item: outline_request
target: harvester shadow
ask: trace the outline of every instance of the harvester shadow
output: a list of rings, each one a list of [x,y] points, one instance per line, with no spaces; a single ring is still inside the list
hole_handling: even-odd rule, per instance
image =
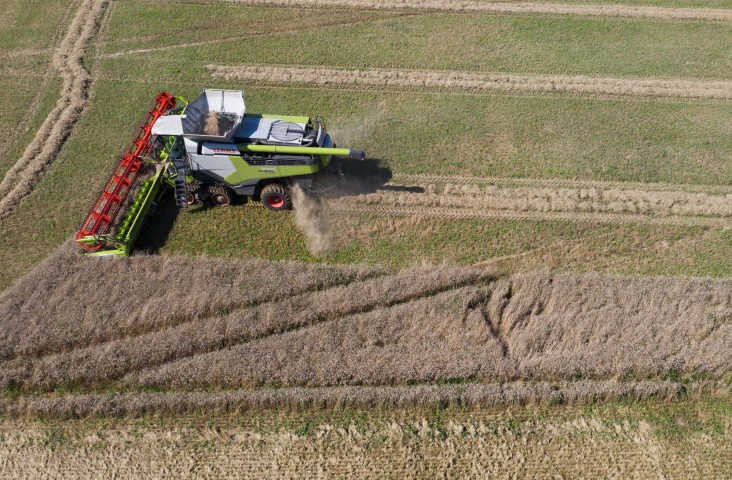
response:
[[[135,246],[136,252],[144,252],[150,254],[157,254],[167,242],[179,213],[178,209],[174,202],[164,197],[159,204],[157,210],[145,221]]]
[[[337,172],[338,168],[337,159],[333,161],[329,170],[317,175],[314,181],[312,190],[316,192],[327,192],[327,196],[332,198],[353,196],[372,193],[380,191],[424,193],[424,187],[413,186],[387,185],[393,176],[389,168],[381,166],[382,160],[374,158],[369,158],[361,162],[344,159],[341,165],[342,177]]]

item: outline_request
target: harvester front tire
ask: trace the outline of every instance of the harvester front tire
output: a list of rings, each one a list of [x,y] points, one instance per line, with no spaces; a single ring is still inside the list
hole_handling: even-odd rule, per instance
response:
[[[232,195],[229,189],[225,187],[216,186],[210,188],[209,191],[211,195],[210,199],[212,204],[219,207],[225,207],[230,205],[232,200]]]
[[[261,200],[265,207],[271,210],[278,211],[285,210],[291,207],[291,201],[289,196],[285,187],[279,184],[269,184],[262,189],[261,196]]]

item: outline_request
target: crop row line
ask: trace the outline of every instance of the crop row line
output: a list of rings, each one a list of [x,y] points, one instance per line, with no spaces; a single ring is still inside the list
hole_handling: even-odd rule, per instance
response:
[[[360,88],[364,86],[419,88],[423,89],[438,88],[478,90],[561,92],[609,95],[647,96],[728,99],[732,99],[732,81],[707,81],[601,78],[582,76],[532,76],[462,73],[458,72],[444,73],[403,70],[348,70],[317,68],[296,68],[207,65],[213,77],[229,80],[248,80],[293,83],[309,83],[321,85],[343,84]]]
[[[614,182],[587,180],[555,179],[514,178],[502,177],[476,177],[393,173],[392,180],[408,183],[419,182],[437,184],[469,184],[542,188],[599,189],[614,189],[627,190],[634,189],[646,191],[662,191],[671,192],[675,191],[715,193],[720,194],[732,194],[732,186],[722,185],[667,184],[662,183],[624,182]]]
[[[327,204],[330,210],[342,213],[385,216],[411,216],[465,220],[473,219],[486,220],[497,219],[517,221],[534,220],[553,221],[585,222],[619,224],[626,224],[641,223],[657,225],[689,226],[730,227],[732,223],[728,219],[679,216],[670,216],[662,217],[628,214],[585,213],[561,212],[522,212],[506,210],[472,210],[451,208],[412,206],[386,206],[380,205],[348,204],[337,201],[332,201]]]

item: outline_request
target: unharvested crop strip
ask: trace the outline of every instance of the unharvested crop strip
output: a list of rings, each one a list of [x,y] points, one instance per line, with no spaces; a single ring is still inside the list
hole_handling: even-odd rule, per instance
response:
[[[23,155],[8,172],[0,185],[0,219],[8,216],[32,190],[43,172],[53,161],[88,105],[88,90],[92,80],[82,63],[82,58],[95,32],[96,24],[109,0],[85,0],[72,23],[66,37],[53,57],[53,64],[64,79],[64,85],[56,107],[48,116]]]
[[[132,387],[173,387],[177,388],[222,387],[365,385],[390,385],[451,379],[491,381],[566,381],[578,377],[599,380],[624,378],[651,379],[691,376],[725,381],[729,378],[732,353],[729,348],[732,286],[729,281],[703,278],[624,277],[611,275],[530,274],[504,278],[485,288],[466,287],[388,309],[379,309],[173,362],[126,377],[122,383]]]
[[[680,80],[592,78],[584,76],[530,76],[429,72],[402,70],[343,70],[324,68],[298,68],[207,65],[208,69],[213,71],[212,77],[223,79],[324,85],[331,84],[428,88],[460,88],[478,90],[560,92],[579,94],[620,95],[662,97],[732,99],[732,82],[722,81],[711,81],[703,82]]]
[[[645,223],[655,225],[727,227],[732,226],[732,222],[726,219],[682,216],[656,217],[642,215],[557,212],[544,212],[538,211],[528,212],[505,210],[472,210],[453,208],[431,207],[392,206],[358,204],[345,204],[341,202],[335,201],[328,203],[328,207],[331,211],[343,213],[366,215],[389,216],[403,216],[439,218],[462,220],[473,219],[488,220],[497,219],[519,221],[532,220],[582,222],[620,224]]]
[[[321,7],[328,6],[342,6],[356,8],[397,9],[417,9],[465,12],[530,14],[534,13],[591,16],[603,16],[666,19],[689,19],[727,21],[732,21],[732,11],[723,9],[697,8],[672,8],[614,5],[582,5],[523,3],[501,3],[469,1],[438,0],[252,0],[223,0],[236,3],[305,6]]]
[[[369,311],[376,308],[389,308],[416,298],[424,298],[493,276],[492,270],[467,267],[453,269],[441,267],[408,269],[395,275],[312,293],[262,305],[225,316],[195,320],[176,327],[131,338],[117,340],[100,345],[37,359],[20,359],[14,362],[5,362],[0,369],[0,385],[16,384],[29,388],[53,389],[61,385],[87,385],[114,380],[130,372],[141,370],[186,357],[215,350],[356,313]]]
[[[167,258],[138,256],[116,261],[114,275],[110,275],[108,265],[79,255],[57,254],[50,257],[0,295],[0,360],[53,354],[145,334],[152,331],[170,329],[180,324],[211,317],[262,303],[277,301],[309,292],[376,277],[384,273],[382,269],[363,267],[314,265],[253,260]],[[94,296],[102,287],[108,294],[93,303],[79,302],[77,298]],[[52,326],[43,320],[54,318]],[[87,332],[82,337],[76,333],[81,330]]]

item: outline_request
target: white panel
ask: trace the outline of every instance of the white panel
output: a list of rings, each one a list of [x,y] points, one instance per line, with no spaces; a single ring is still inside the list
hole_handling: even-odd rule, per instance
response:
[[[226,156],[221,155],[201,156],[197,155],[191,158],[191,166],[192,170],[209,171],[221,177],[225,177],[235,172],[236,169],[230,159]]]
[[[254,140],[266,140],[269,136],[271,126],[274,120],[270,119],[244,117],[241,124],[234,136],[237,138],[246,138]]]
[[[183,135],[182,119],[180,115],[170,115],[168,116],[162,116],[158,118],[153,126],[152,131],[152,135]]]

